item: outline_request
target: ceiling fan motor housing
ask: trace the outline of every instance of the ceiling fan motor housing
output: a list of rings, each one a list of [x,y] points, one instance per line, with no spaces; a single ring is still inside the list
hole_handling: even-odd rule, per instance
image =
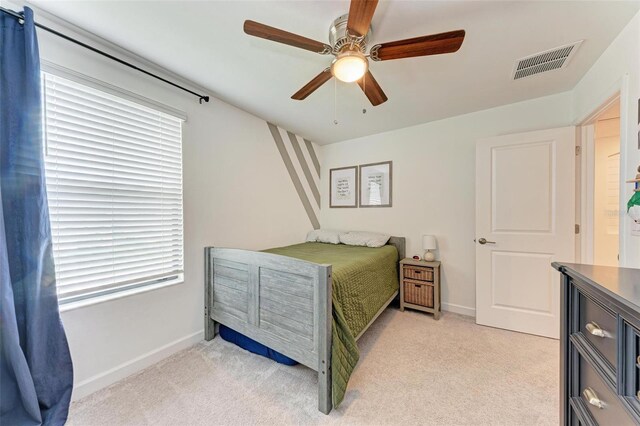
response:
[[[354,38],[347,35],[347,28],[348,14],[345,14],[335,19],[330,28],[329,35],[329,40],[333,49],[333,53],[336,54],[347,48],[349,48]],[[362,40],[354,44],[355,49],[364,54],[371,32],[371,26],[369,30]]]

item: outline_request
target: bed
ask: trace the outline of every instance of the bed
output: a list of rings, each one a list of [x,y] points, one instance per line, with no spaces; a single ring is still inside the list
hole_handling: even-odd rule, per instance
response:
[[[356,342],[398,294],[398,261],[405,256],[405,238],[392,236],[386,246],[374,248],[316,243],[304,243],[257,252],[247,250],[209,247],[205,248],[205,340],[212,340],[216,334],[216,323],[221,323],[318,372],[318,409],[326,415],[341,402],[350,376],[359,358]]]

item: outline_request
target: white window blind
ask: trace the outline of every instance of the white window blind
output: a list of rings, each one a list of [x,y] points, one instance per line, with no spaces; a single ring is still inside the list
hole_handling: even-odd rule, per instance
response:
[[[61,303],[165,281],[181,279],[183,270],[183,240],[181,119],[57,76],[45,73],[43,77],[45,98],[46,162],[46,176],[58,292]]]

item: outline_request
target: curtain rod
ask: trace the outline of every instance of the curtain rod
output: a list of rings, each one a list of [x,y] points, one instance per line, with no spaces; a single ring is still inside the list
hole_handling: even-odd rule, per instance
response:
[[[85,48],[110,59],[161,81],[189,93],[198,97],[200,103],[205,102],[209,102],[209,95],[202,95],[150,72],[140,68],[135,65],[118,58],[110,54],[91,46],[71,37],[57,31],[51,28],[35,22],[35,26],[73,43]],[[24,16],[20,13],[0,7],[0,11],[17,19],[24,21]]]

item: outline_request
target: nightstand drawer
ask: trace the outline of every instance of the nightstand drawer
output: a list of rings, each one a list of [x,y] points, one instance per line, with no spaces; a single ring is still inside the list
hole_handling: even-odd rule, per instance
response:
[[[403,268],[404,277],[410,279],[431,282],[433,282],[434,278],[434,274],[433,269],[429,268],[412,266],[410,265],[405,265]]]
[[[434,307],[434,289],[433,285],[426,282],[408,279],[405,279],[403,283],[404,289],[404,302],[407,303],[429,307]]]

